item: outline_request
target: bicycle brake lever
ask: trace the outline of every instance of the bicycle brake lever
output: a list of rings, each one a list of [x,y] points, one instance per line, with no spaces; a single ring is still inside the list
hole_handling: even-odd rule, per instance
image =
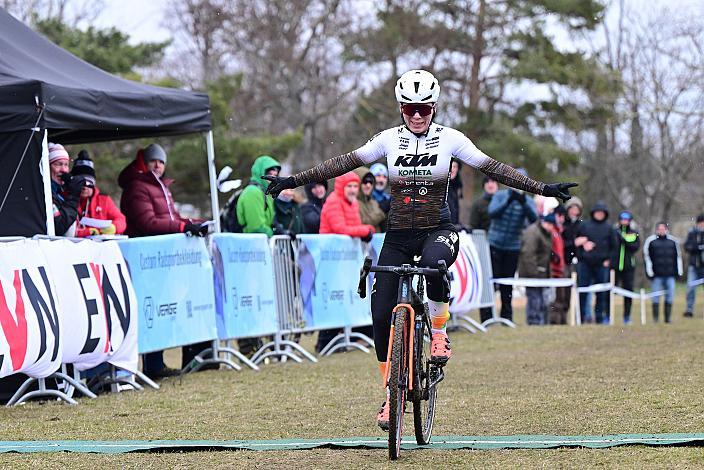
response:
[[[371,268],[372,262],[372,258],[366,257],[363,266],[360,272],[360,278],[358,286],[358,293],[361,298],[366,298],[366,280]]]

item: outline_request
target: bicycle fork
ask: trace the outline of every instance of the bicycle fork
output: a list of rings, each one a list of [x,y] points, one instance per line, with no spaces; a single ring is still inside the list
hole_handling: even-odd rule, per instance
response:
[[[407,348],[407,352],[404,356],[404,364],[409,372],[406,385],[409,390],[413,390],[413,351],[414,341],[415,321],[415,313],[413,308],[410,304],[404,303],[399,303],[392,311],[391,323],[388,346],[387,353],[387,358],[385,367],[384,386],[388,386],[394,334],[395,334],[395,317],[401,307],[406,308],[409,313],[408,321],[404,323],[406,331]]]

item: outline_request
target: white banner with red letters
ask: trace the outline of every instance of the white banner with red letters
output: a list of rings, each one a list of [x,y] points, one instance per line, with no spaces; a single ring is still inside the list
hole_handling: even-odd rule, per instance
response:
[[[79,370],[85,370],[107,362],[133,372],[137,370],[138,357],[137,342],[136,299],[127,268],[116,242],[110,241],[100,243],[89,240],[79,241],[60,240],[56,241],[41,241],[40,246],[48,262],[50,273],[54,280],[61,309],[62,324],[66,325],[61,334],[64,363],[71,363]]]
[[[126,264],[116,242],[30,240],[0,243],[0,378],[16,373],[23,373],[33,377],[46,377],[59,369],[61,363],[71,363],[80,371],[108,362],[132,372],[137,371],[138,362],[137,341],[137,301]]]
[[[60,333],[63,328],[60,306],[47,261],[39,247],[39,242],[31,240],[24,240],[14,242],[0,243],[0,378],[16,373],[23,373],[33,377],[45,377],[57,370],[62,362],[62,353]]]

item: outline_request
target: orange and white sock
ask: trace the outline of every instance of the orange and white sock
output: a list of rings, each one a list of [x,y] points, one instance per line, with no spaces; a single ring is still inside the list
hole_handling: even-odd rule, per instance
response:
[[[450,317],[449,310],[449,303],[445,302],[438,302],[430,300],[428,301],[429,307],[429,311],[431,319],[431,330],[433,334],[438,333],[446,334],[446,324]]]

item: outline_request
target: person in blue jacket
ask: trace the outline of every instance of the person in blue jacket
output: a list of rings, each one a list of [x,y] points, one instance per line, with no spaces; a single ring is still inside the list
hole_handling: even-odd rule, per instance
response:
[[[491,220],[488,236],[490,247],[493,274],[493,278],[513,277],[517,269],[522,231],[528,225],[536,221],[538,216],[534,201],[522,191],[511,188],[495,192],[488,208],[488,213]],[[500,313],[502,317],[512,321],[512,309],[511,304],[512,286],[500,285],[501,301]],[[517,171],[527,176],[526,170],[520,167]]]

